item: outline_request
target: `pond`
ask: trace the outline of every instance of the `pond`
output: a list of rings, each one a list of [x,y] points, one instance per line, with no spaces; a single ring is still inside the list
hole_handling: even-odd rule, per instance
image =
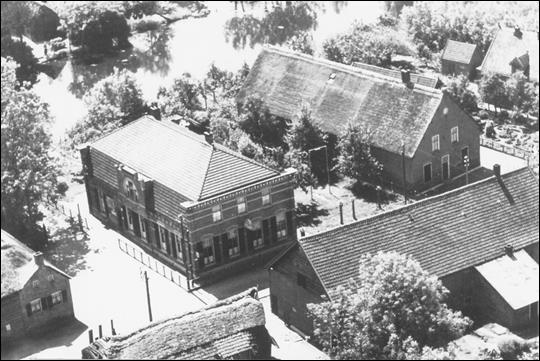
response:
[[[190,18],[173,23],[163,30],[132,35],[130,39],[133,48],[106,59],[98,64],[86,65],[68,61],[55,79],[40,73],[39,81],[35,86],[35,90],[48,103],[55,121],[51,129],[56,140],[65,136],[65,131],[87,112],[82,97],[97,81],[111,74],[115,67],[128,69],[133,72],[141,87],[146,101],[154,100],[160,86],[166,86],[183,73],[188,71],[194,78],[202,79],[213,62],[219,67],[232,71],[240,69],[244,62],[251,66],[263,44],[280,44],[287,40],[297,31],[309,31],[313,37],[316,54],[320,53],[324,40],[348,29],[355,20],[367,23],[374,22],[384,11],[383,2],[355,2],[339,1],[317,2],[300,2],[292,7],[275,5],[284,2],[261,1],[235,10],[234,2],[208,2],[209,16],[202,18]]]

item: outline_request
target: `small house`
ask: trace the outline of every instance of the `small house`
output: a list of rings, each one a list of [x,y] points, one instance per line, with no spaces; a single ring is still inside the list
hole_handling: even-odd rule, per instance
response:
[[[452,40],[448,40],[441,57],[441,70],[444,75],[457,75],[461,74],[466,76],[469,78],[474,78],[476,69],[482,63],[482,56],[480,48],[476,45]]]

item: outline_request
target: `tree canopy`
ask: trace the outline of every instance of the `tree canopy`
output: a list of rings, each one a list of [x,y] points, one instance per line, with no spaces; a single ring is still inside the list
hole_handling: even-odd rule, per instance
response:
[[[359,273],[347,288],[341,287],[332,293],[332,300],[317,304],[309,304],[308,309],[315,325],[314,338],[333,359],[406,359],[408,355],[430,354],[430,349],[423,350],[424,346],[439,347],[462,335],[472,323],[469,319],[450,309],[444,302],[448,292],[439,280],[422,269],[418,263],[409,257],[393,253],[379,253],[375,255],[366,254],[359,258]]]
[[[475,112],[478,108],[478,100],[476,95],[473,91],[469,89],[470,83],[467,77],[463,75],[458,75],[457,77],[451,78],[449,82],[448,81],[444,91],[452,97],[461,107],[463,109],[469,112]]]

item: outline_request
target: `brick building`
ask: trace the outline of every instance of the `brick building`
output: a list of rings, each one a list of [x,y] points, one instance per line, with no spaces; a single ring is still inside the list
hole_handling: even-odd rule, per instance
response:
[[[494,176],[440,195],[425,199],[407,206],[300,239],[269,263],[271,305],[274,313],[307,334],[312,333],[312,323],[306,314],[306,304],[321,302],[323,294],[331,298],[331,291],[340,285],[345,286],[358,272],[358,259],[363,254],[381,251],[394,251],[414,257],[426,271],[438,276],[451,293],[448,302],[451,307],[459,309],[477,321],[495,320],[506,326],[514,328],[538,321],[538,294],[513,302],[514,297],[508,296],[508,289],[526,295],[535,292],[527,288],[534,282],[538,283],[538,274],[514,271],[534,268],[526,257],[534,259],[538,270],[539,204],[539,187],[537,177],[527,168],[502,175],[496,167]],[[501,284],[489,285],[491,279],[481,267],[506,255],[520,255],[515,264],[505,260],[505,270],[501,268],[498,276]]]
[[[1,338],[3,343],[28,334],[36,334],[58,326],[61,321],[68,321],[73,319],[74,313],[69,281],[70,277],[44,259],[43,254],[35,252],[7,232],[2,229],[1,234]]]
[[[457,75],[461,74],[466,76],[469,78],[474,78],[476,74],[476,69],[482,62],[482,54],[480,48],[476,45],[452,40],[448,40],[441,56],[441,73],[447,75]]]
[[[496,73],[508,77],[517,71],[521,71],[528,77],[530,81],[539,82],[539,35],[538,31],[527,31],[523,30],[518,27],[512,28],[503,28],[499,29],[491,43],[489,48],[480,67],[482,74],[489,73]]]
[[[240,104],[249,96],[259,96],[271,113],[282,118],[291,119],[296,115],[304,103],[310,107],[313,119],[327,132],[335,135],[339,134],[349,121],[369,128],[372,133],[372,153],[383,165],[384,181],[407,191],[423,191],[445,183],[450,179],[465,172],[463,156],[469,156],[471,169],[480,165],[479,129],[475,121],[448,96],[436,87],[437,82],[429,82],[425,85],[420,85],[420,80],[413,81],[410,73],[402,71],[400,78],[364,67],[350,66],[276,48],[270,47],[263,49],[255,62],[237,99]]]
[[[257,290],[253,289],[241,294],[219,301],[200,310],[163,320],[155,322],[130,334],[103,338],[97,340],[82,350],[82,358],[87,359],[155,359],[207,360],[236,359],[246,360],[257,359],[271,359],[271,338],[265,326],[265,317],[263,305],[257,298]]]
[[[157,121],[150,117],[142,117],[81,149],[89,207],[93,215],[135,243],[155,258],[186,276],[189,281],[200,284],[209,282],[256,265],[262,265],[297,237],[294,216],[293,171],[278,172],[215,143],[208,137],[196,134],[174,123]]]

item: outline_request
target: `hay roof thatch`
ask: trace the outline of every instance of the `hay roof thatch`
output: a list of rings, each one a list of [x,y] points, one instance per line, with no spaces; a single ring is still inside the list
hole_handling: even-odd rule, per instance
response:
[[[200,310],[153,323],[128,335],[108,337],[98,340],[83,350],[83,357],[115,359],[214,359],[218,356],[224,358],[252,349],[256,346],[257,336],[255,330],[265,327],[264,309],[260,301],[250,297],[251,290],[246,292],[206,307]]]

